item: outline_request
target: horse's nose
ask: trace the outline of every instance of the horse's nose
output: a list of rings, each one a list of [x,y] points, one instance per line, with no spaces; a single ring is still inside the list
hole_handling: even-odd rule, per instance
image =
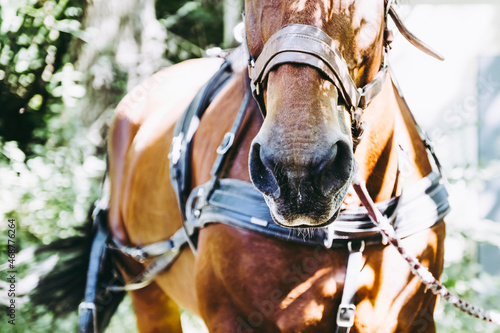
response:
[[[354,166],[354,158],[351,144],[348,142],[343,140],[339,140],[328,150],[320,157],[320,162],[317,166],[316,171],[316,184],[324,196],[329,196],[334,194],[345,185],[350,178],[351,172]]]
[[[284,182],[288,182],[294,188],[298,189],[298,185],[305,181],[315,187],[325,197],[333,194],[338,190],[343,187],[348,180],[352,169],[353,159],[352,151],[348,142],[343,140],[338,141],[321,149],[306,151],[298,158],[288,158],[281,156],[283,152],[272,153],[271,149],[266,149],[258,142],[254,141],[250,154],[249,165],[251,179],[256,188],[263,193],[275,199],[280,196],[280,189]],[[295,164],[288,162],[293,160],[301,162]]]
[[[260,143],[254,141],[251,148],[249,160],[249,170],[251,179],[254,185],[260,192],[273,198],[278,198],[280,195],[280,188],[276,176],[276,165],[274,160],[270,154],[265,152]]]

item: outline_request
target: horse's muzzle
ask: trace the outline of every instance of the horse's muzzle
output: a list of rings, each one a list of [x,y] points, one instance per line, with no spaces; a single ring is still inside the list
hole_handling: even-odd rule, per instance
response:
[[[320,149],[314,144],[315,149],[306,149],[302,152],[282,150],[278,148],[273,149],[269,143],[257,136],[252,145],[249,160],[250,177],[255,187],[265,196],[274,219],[278,223],[287,227],[308,227],[324,225],[333,222],[348,189],[352,175],[354,162],[351,144],[346,140],[340,139]]]

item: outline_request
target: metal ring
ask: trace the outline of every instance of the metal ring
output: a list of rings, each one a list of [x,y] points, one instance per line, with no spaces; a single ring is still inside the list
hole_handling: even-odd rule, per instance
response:
[[[359,249],[355,251],[358,252],[363,252],[365,248],[365,244],[366,245],[364,240],[361,240],[360,243]],[[352,246],[352,242],[354,241],[349,241],[347,245],[347,247],[349,251],[349,252],[353,252]]]
[[[234,141],[235,136],[234,133],[230,132],[227,132],[224,137],[221,145],[217,148],[217,152],[219,155],[223,155],[224,154],[229,150],[232,145]]]

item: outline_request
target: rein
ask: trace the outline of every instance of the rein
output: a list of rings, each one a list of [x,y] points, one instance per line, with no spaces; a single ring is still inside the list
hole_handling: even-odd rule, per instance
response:
[[[433,294],[442,296],[447,302],[469,315],[500,326],[500,313],[493,311],[488,311],[470,304],[459,297],[453,294],[434,277],[431,272],[414,257],[407,253],[405,249],[401,244],[400,240],[391,224],[385,216],[380,213],[369,195],[363,180],[356,175],[353,181],[353,187],[361,201],[363,205],[367,210],[369,216],[372,222],[379,226],[380,232],[389,244],[395,247],[401,255],[408,263],[412,271]]]

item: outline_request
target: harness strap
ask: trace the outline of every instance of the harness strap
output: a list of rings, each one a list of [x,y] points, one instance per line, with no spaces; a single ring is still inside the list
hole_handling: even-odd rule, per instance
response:
[[[232,76],[231,62],[226,58],[224,62],[212,78],[202,87],[174,127],[174,137],[169,155],[170,165],[170,174],[171,182],[179,204],[183,228],[185,228],[185,201],[190,192],[191,186],[190,182],[191,178],[187,176],[191,171],[191,153],[192,139],[198,127],[201,117],[215,96],[225,85]],[[193,252],[196,253],[196,246],[190,238],[186,239]],[[185,229],[186,234],[189,234],[189,230]]]
[[[141,247],[130,247],[123,244],[118,240],[114,238],[109,242],[108,247],[109,249],[116,250],[131,257],[133,259],[140,263],[144,263],[148,260],[174,250],[181,247],[186,241],[184,234],[178,230],[170,239],[151,244]]]
[[[356,308],[355,301],[355,297],[358,287],[358,277],[363,266],[363,253],[365,246],[364,241],[360,241],[358,247],[353,249],[353,242],[349,242],[347,246],[349,252],[348,256],[342,296],[341,302],[337,313],[337,317],[336,321],[337,325],[336,333],[349,333],[350,330],[354,323],[355,313]]]
[[[137,261],[143,263],[148,259],[155,257],[145,270],[135,278],[124,286],[112,285],[106,288],[111,291],[127,291],[140,289],[148,285],[162,272],[170,267],[180,254],[182,248],[187,242],[186,232],[181,227],[169,240],[151,244],[143,247],[129,247],[122,244],[114,238],[108,246],[110,249],[117,250],[124,254],[128,255]]]
[[[94,213],[94,225],[97,229],[96,235],[94,237],[91,248],[89,267],[87,271],[87,276],[84,299],[79,305],[78,311],[79,313],[79,332],[98,332],[96,304],[98,290],[99,274],[101,267],[101,263],[103,262],[110,233],[108,229],[105,228],[105,225],[107,210],[101,210],[97,204]]]
[[[402,21],[399,17],[394,7],[390,6],[388,8],[388,12],[393,21],[400,32],[411,44],[421,51],[441,61],[443,61],[445,58],[440,54],[410,32],[405,26]],[[387,4],[388,0],[386,0]]]
[[[249,74],[253,93],[264,115],[265,107],[262,96],[264,84],[270,71],[277,66],[288,63],[304,64],[315,68],[325,75],[335,86],[339,88],[340,94],[346,103],[349,111],[359,108],[364,109],[381,90],[384,83],[387,69],[384,61],[382,67],[376,77],[364,87],[358,89],[350,75],[347,65],[341,53],[332,38],[322,30],[313,26],[298,24],[291,24],[279,30],[271,36],[264,46],[263,50],[255,61],[250,61]],[[384,50],[384,59],[387,54]]]
[[[211,171],[212,178],[210,182],[212,187],[215,188],[216,183],[220,177],[222,171],[228,156],[228,150],[232,147],[237,133],[241,125],[249,103],[251,96],[250,91],[246,88],[245,94],[234,121],[230,131],[225,134],[223,139],[220,145],[216,150],[217,156],[212,168]],[[210,198],[211,192],[207,194],[207,198]]]

